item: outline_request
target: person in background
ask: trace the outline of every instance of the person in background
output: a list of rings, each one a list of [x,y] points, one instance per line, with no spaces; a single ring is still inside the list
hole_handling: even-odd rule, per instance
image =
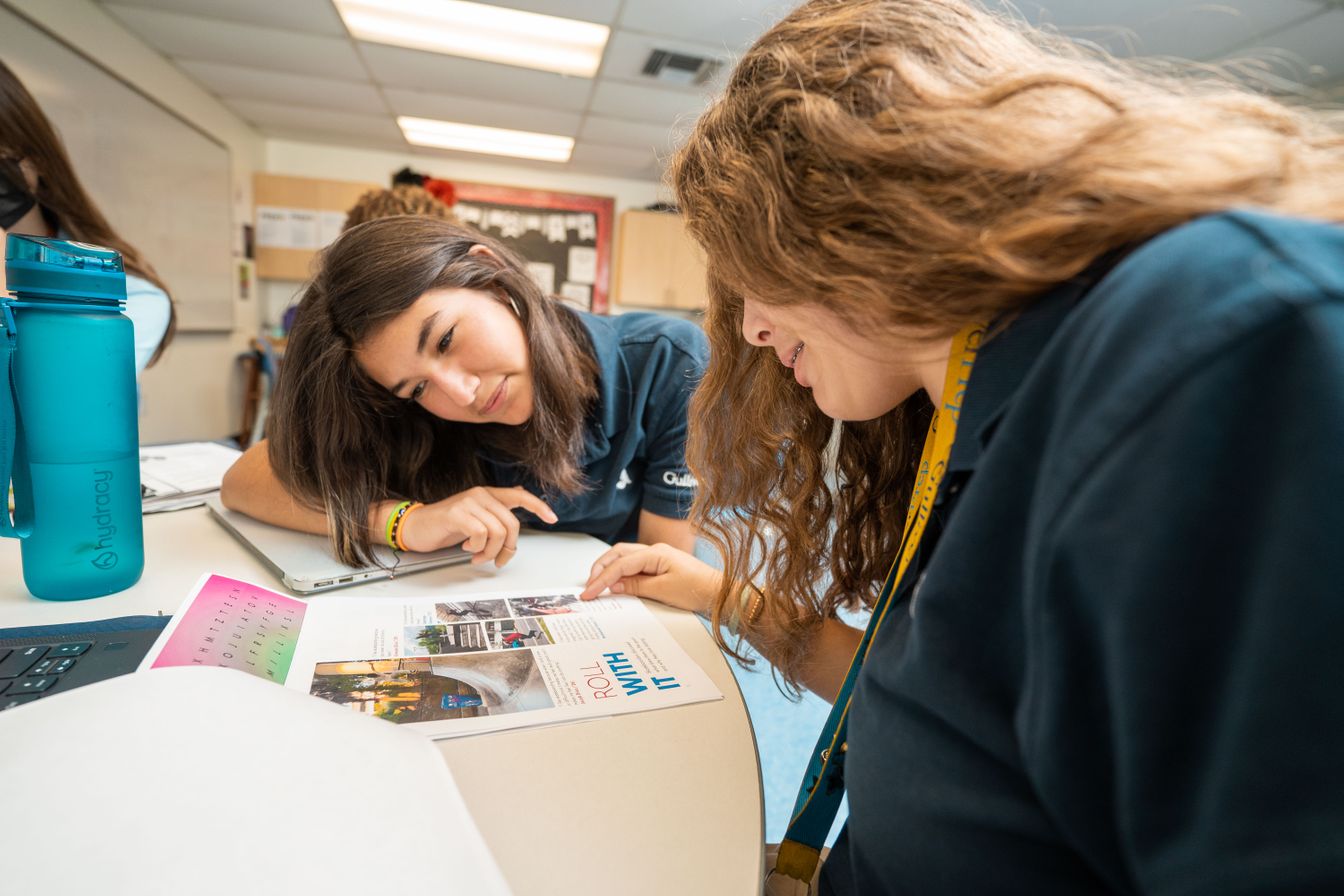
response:
[[[122,255],[126,276],[127,300],[124,312],[134,325],[136,375],[158,360],[174,334],[176,321],[173,303],[164,284],[146,259],[114,231],[78,179],[65,148],[55,130],[27,90],[9,68],[0,61],[0,243],[7,232],[75,240],[114,249]],[[0,292],[4,287],[4,273],[0,266]]]
[[[370,220],[397,215],[419,215],[443,219],[458,224],[463,224],[453,213],[452,208],[422,187],[408,184],[398,184],[389,189],[376,189],[364,193],[348,211],[343,227],[343,231]]]
[[[749,49],[670,166],[679,206],[707,256],[711,361],[693,404],[688,456],[700,486],[691,520],[724,555],[724,573],[660,546],[619,545],[597,561],[585,598],[610,590],[660,599],[732,623],[788,680],[835,701],[768,886],[770,892],[969,894],[1235,894],[1344,892],[1344,679],[1339,658],[1344,604],[1344,139],[1337,122],[1198,72],[1179,76],[1119,62],[963,0],[814,0],[793,11]],[[814,880],[830,819],[844,793],[849,821]],[[836,611],[863,605],[874,614],[866,633],[843,624]]]
[[[463,225],[425,215],[374,219],[347,230],[321,254],[318,269],[301,300],[272,403],[267,439],[248,449],[224,478],[221,498],[227,506],[273,524],[332,536],[337,555],[352,565],[370,562],[372,542],[420,552],[462,543],[478,562],[507,563],[518,547],[519,516],[539,527],[587,533],[608,541],[664,542],[690,552],[695,538],[686,519],[695,487],[684,460],[687,403],[707,360],[704,332],[690,322],[656,314],[632,313],[609,317],[571,310],[541,293],[518,256],[501,244]]]

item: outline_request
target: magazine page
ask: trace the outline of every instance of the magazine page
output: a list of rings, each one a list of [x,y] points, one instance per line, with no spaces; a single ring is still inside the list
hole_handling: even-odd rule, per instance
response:
[[[402,724],[435,738],[550,724],[720,699],[721,693],[643,603],[635,598],[610,596],[588,602],[578,601],[577,590],[562,588],[399,601],[385,597],[326,596],[320,601],[306,602],[226,577],[209,575],[202,582],[160,638],[141,668],[165,665],[229,665],[364,713]]]
[[[174,444],[142,446],[140,450],[141,485],[144,512],[171,510],[203,503],[202,495],[219,489],[224,474],[242,453],[238,450],[211,442],[191,442]]]

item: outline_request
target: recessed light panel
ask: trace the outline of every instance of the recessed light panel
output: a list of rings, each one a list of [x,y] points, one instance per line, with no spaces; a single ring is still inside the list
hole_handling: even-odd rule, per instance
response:
[[[335,0],[336,6],[352,36],[360,40],[590,78],[596,74],[611,29],[603,25],[460,0]]]
[[[559,162],[568,162],[574,146],[574,139],[569,137],[487,127],[404,116],[398,116],[397,121],[407,141],[413,144],[469,152]]]

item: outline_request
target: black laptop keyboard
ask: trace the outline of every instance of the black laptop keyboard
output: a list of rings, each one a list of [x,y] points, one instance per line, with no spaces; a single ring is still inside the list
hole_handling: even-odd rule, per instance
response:
[[[82,655],[95,645],[93,641],[75,641],[14,648],[0,648],[0,711],[37,699],[59,682],[63,674],[71,670]]]
[[[0,629],[0,712],[80,686],[135,671],[168,621],[168,617],[133,616],[87,622],[52,626]]]

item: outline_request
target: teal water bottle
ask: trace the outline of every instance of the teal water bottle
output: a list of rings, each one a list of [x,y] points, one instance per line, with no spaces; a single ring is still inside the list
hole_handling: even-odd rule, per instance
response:
[[[24,581],[31,594],[47,600],[74,600],[107,595],[132,586],[144,570],[133,324],[121,313],[126,296],[122,257],[113,250],[65,240],[8,234],[5,251],[7,285],[13,296],[0,295],[3,324],[3,393],[0,397],[0,473],[14,485],[14,515],[0,519],[0,534],[20,538]]]

